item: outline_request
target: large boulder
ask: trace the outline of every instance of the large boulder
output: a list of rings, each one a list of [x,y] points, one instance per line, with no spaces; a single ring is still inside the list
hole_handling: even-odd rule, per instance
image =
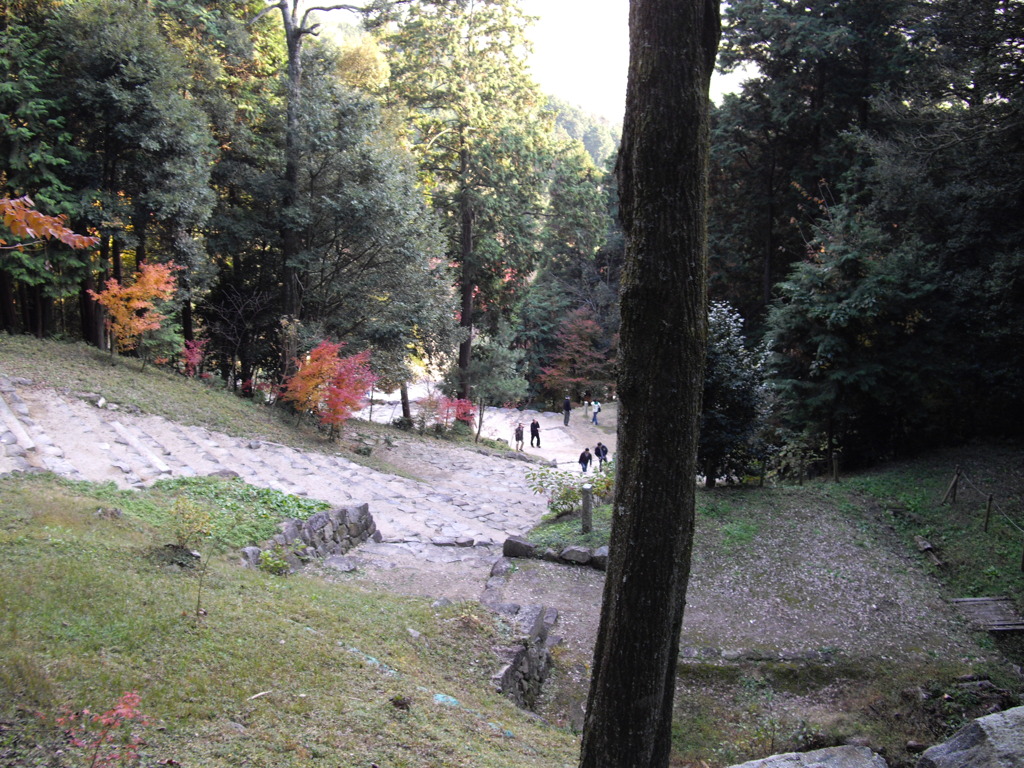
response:
[[[786,753],[744,763],[732,768],[887,768],[887,763],[883,758],[866,747],[848,745],[823,749],[802,753]]]
[[[977,719],[962,728],[947,742],[931,747],[923,753],[917,764],[917,768],[1019,768],[1024,765],[1024,707],[1018,707]]]

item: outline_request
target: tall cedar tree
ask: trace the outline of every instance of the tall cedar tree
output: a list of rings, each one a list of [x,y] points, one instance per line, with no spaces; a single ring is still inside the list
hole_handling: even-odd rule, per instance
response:
[[[461,307],[460,323],[465,332],[459,351],[459,395],[471,397],[471,362],[475,328],[480,322],[483,308],[490,312],[492,328],[537,266],[539,215],[550,152],[548,122],[541,94],[529,76],[524,53],[527,45],[523,31],[528,22],[516,0],[475,0],[455,3],[444,0],[422,0],[407,4],[396,4],[373,20],[379,38],[388,53],[391,75],[388,97],[407,106],[425,188],[444,219],[450,244],[450,262],[456,266]]]
[[[624,132],[619,168],[622,219],[627,239],[627,259],[622,281],[620,365],[617,385],[620,398],[618,469],[609,562],[581,751],[581,768],[667,767],[670,755],[675,674],[692,547],[697,445],[706,339],[707,193],[710,80],[721,30],[717,0],[632,0],[630,8],[630,62]]]

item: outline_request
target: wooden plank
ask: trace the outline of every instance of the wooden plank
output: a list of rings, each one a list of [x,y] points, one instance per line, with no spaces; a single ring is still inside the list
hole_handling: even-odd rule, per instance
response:
[[[958,598],[950,601],[957,605],[970,622],[981,629],[992,632],[1001,631],[1024,631],[1024,620],[1017,613],[1013,601],[1005,596],[984,598]]]

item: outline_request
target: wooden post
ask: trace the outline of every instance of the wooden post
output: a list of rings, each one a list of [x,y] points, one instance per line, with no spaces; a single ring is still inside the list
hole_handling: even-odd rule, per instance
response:
[[[954,475],[954,477],[946,491],[945,495],[940,502],[940,505],[944,504],[947,500],[955,504],[956,500],[956,491],[961,471],[960,466],[957,466]]]
[[[993,495],[989,494],[987,501],[984,528],[984,532],[988,532],[991,513],[993,505]]]
[[[582,486],[582,502],[581,529],[584,534],[591,532],[592,528],[592,506],[593,502],[592,489],[592,485],[588,483]]]

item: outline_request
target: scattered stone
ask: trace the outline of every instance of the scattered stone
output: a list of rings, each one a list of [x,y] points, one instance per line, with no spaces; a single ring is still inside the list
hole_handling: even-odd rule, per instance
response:
[[[436,537],[431,539],[431,543],[435,546],[441,546],[452,547],[456,546],[456,540],[451,537]]]
[[[519,536],[513,536],[505,540],[503,547],[503,556],[513,558],[522,558],[526,559],[535,557],[536,546],[524,538]]]
[[[227,469],[222,469],[209,473],[208,476],[213,477],[218,477],[230,479],[240,477],[239,473],[233,470]]]
[[[490,576],[495,577],[502,577],[512,572],[515,568],[515,564],[508,558],[502,557],[494,563],[490,571]]]
[[[422,637],[422,633],[412,628],[407,628],[407,631],[413,640],[418,640]]]
[[[358,568],[357,562],[353,558],[341,555],[332,555],[323,560],[324,567],[339,571],[344,573],[355,572]]]
[[[123,515],[122,509],[114,508],[104,508],[100,507],[96,511],[93,516],[101,519],[112,520],[122,519]]]
[[[552,548],[548,547],[541,554],[541,559],[548,562],[560,562],[560,559],[558,551]]]
[[[865,747],[847,745],[822,749],[804,753],[791,753],[776,755],[758,760],[743,763],[732,768],[887,768],[887,763],[883,758]]]
[[[596,548],[593,553],[590,564],[597,569],[603,571],[607,571],[607,566],[609,551],[608,545],[606,545]]]
[[[591,550],[581,546],[573,545],[562,550],[560,554],[560,558],[565,561],[585,565],[589,563],[592,558]]]
[[[462,548],[471,547],[473,546],[475,542],[473,538],[464,536],[460,537],[456,537],[454,541],[455,545]]]
[[[243,560],[243,564],[252,568],[258,568],[260,559],[261,552],[260,547],[250,546],[242,549],[241,552]]]
[[[1024,765],[1024,707],[1018,707],[977,719],[962,728],[948,741],[925,750],[917,764],[917,768],[1020,768]]]
[[[453,605],[452,601],[446,597],[441,597],[433,602],[432,605],[433,608],[442,608],[447,607]]]
[[[927,750],[929,745],[924,743],[912,740],[906,742],[905,747],[906,751],[910,754],[919,754]]]

